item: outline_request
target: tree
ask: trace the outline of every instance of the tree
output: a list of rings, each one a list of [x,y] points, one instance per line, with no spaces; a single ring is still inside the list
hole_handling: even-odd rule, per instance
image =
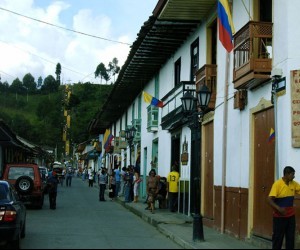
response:
[[[120,67],[118,65],[118,60],[117,58],[113,58],[112,62],[109,62],[108,68],[109,67],[108,71],[110,74],[110,75],[114,77],[114,83],[115,81],[115,75],[119,73],[120,69]]]
[[[57,63],[56,68],[55,75],[56,73],[56,79],[58,86],[61,84],[60,76],[61,74],[61,64],[59,63]]]
[[[41,89],[42,91],[42,93],[46,94],[53,93],[58,91],[58,87],[57,82],[53,76],[52,75],[48,75],[44,80],[44,84],[43,84]]]
[[[35,93],[36,91],[36,85],[34,77],[29,73],[27,73],[23,78],[23,83],[24,93],[26,93],[26,89],[29,93]]]
[[[97,67],[95,73],[95,78],[98,77],[100,77],[101,81],[102,84],[102,80],[103,78],[106,82],[107,84],[107,82],[110,78],[108,74],[108,71],[103,63],[100,63]]]
[[[21,94],[23,91],[23,87],[22,82],[18,79],[20,78],[16,78],[12,83],[10,87],[9,86],[9,90],[12,94],[13,93]]]
[[[0,80],[0,92],[8,92],[9,88],[9,85],[7,81],[3,82],[3,84]]]

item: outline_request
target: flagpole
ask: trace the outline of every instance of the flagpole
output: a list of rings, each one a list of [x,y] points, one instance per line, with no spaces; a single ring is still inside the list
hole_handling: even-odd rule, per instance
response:
[[[274,106],[274,113],[275,127],[274,131],[275,129],[275,170],[276,179],[279,179],[280,173],[279,174],[278,159],[278,136],[277,119],[277,94],[276,92],[277,88],[277,84],[276,82],[274,89],[272,91]]]
[[[232,1],[230,5],[227,0],[222,1],[220,0],[218,2],[218,19],[219,39],[223,45],[226,50],[226,59],[225,63],[226,67],[225,72],[225,77],[224,100],[223,125],[223,138],[222,161],[222,179],[221,202],[221,233],[223,234],[225,230],[225,201],[226,193],[225,195],[226,177],[226,173],[227,165],[226,167],[227,155],[227,133],[228,111],[228,88],[229,76],[230,56],[230,52],[234,49],[233,43],[233,39],[234,27],[231,15],[232,7]],[[229,31],[227,28],[224,27],[229,27]]]
[[[227,142],[227,131],[228,111],[228,89],[229,75],[229,71],[230,55],[227,51],[226,54],[226,61],[225,80],[224,101],[223,123],[223,140],[222,161],[222,191],[221,198],[222,196],[221,209],[221,232],[223,235],[225,228],[225,196],[226,176],[226,171],[227,151],[227,146],[226,148]]]

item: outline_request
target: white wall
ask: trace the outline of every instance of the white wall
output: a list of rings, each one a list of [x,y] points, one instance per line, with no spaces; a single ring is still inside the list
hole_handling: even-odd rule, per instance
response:
[[[230,52],[228,90],[227,145],[223,147],[224,109],[224,104],[226,76],[226,51],[218,39],[217,44],[217,87],[216,106],[214,118],[214,185],[222,185],[222,175],[226,174],[226,186],[249,188],[249,182],[251,130],[251,109],[257,106],[261,99],[271,100],[271,84],[269,83],[252,90],[248,90],[248,103],[243,111],[233,108],[233,98],[235,90],[232,82],[233,76],[233,53]],[[287,84],[285,95],[278,98],[278,129],[279,161],[280,173],[285,165],[292,165],[295,169],[299,169],[297,165],[300,160],[300,149],[291,147],[291,137],[290,70],[300,69],[300,52],[298,48],[300,39],[300,31],[298,23],[298,11],[300,7],[300,1],[295,0],[287,1],[273,1],[274,15],[273,52],[273,67],[282,69]],[[185,43],[162,67],[159,73],[160,99],[174,87],[174,64],[181,56],[181,80],[186,82],[190,78],[190,44],[199,36],[199,67],[206,63],[206,23],[204,22],[193,35],[188,38]],[[166,176],[170,168],[171,150],[171,134],[167,131],[162,131],[160,125],[158,133],[147,133],[147,109],[148,103],[142,102],[142,127],[141,154],[146,146],[148,154],[147,173],[151,167],[152,141],[159,137],[159,156],[158,163],[159,175]],[[247,23],[253,15],[252,0],[244,0],[245,6],[241,0],[233,0],[233,20],[236,32]],[[181,134],[181,145],[185,135],[188,142],[189,152],[191,152],[190,131],[189,127],[183,127]],[[190,158],[188,165],[181,168],[181,179],[189,179]],[[146,86],[144,90],[154,96],[154,78]],[[226,149],[226,163],[223,162],[223,149]],[[222,172],[223,164],[226,166],[226,173]],[[131,121],[131,110],[127,121]],[[216,14],[212,13],[208,20]],[[143,161],[140,166],[144,166]]]

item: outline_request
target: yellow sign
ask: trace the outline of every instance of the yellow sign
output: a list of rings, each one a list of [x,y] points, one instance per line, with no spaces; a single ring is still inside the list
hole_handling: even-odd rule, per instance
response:
[[[67,141],[66,140],[67,135],[65,130],[63,130],[63,141]]]
[[[67,127],[70,128],[71,118],[71,116],[69,114],[67,117]]]

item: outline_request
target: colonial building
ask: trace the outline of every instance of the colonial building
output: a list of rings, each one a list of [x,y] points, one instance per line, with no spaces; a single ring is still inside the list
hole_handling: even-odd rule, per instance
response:
[[[233,49],[228,53],[219,40],[218,0],[177,0],[173,1],[159,0],[151,16],[143,25],[114,86],[113,90],[102,109],[92,121],[89,128],[91,133],[104,134],[105,129],[110,129],[116,142],[125,139],[124,132],[133,126],[137,130],[129,146],[118,149],[123,165],[134,164],[139,151],[141,162],[141,172],[145,177],[151,168],[155,168],[160,176],[167,176],[172,164],[178,162],[180,169],[180,202],[178,212],[191,216],[195,209],[195,191],[193,180],[194,176],[201,176],[201,194],[197,198],[201,199],[201,212],[204,224],[243,239],[256,238],[271,239],[272,229],[272,211],[265,200],[275,179],[281,177],[285,165],[292,165],[296,170],[296,180],[300,181],[299,172],[300,152],[299,107],[300,51],[297,46],[300,35],[300,30],[297,26],[298,12],[300,1],[244,0],[229,1],[235,32],[233,36]],[[183,111],[181,99],[186,92],[196,93],[204,84],[211,90],[211,98],[207,109],[198,116],[200,139],[192,133],[190,122]],[[163,102],[163,107],[156,107],[144,101],[143,91]],[[296,198],[297,212],[297,233],[299,237],[300,221],[300,201]]]

